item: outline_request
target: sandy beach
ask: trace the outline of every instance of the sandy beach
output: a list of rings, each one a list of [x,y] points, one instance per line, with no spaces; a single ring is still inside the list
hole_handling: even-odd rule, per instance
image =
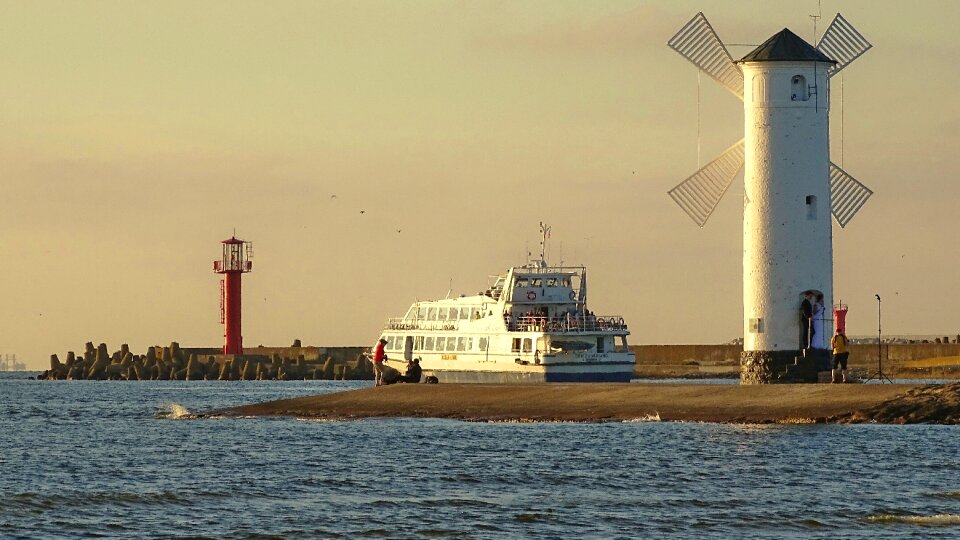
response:
[[[624,421],[638,419],[732,423],[881,421],[890,423],[955,422],[958,385],[927,386],[913,385],[814,384],[808,385],[759,385],[755,386],[680,384],[589,384],[484,385],[430,384],[389,386],[254,404],[212,412],[208,415],[249,416],[288,416],[334,419],[383,417],[429,417],[481,421]],[[943,408],[945,393],[952,401]]]

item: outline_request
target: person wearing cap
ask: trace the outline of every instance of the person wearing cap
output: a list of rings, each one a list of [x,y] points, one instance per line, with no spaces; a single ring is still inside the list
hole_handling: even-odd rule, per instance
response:
[[[387,340],[384,338],[380,338],[374,350],[373,363],[376,384],[374,386],[381,386],[383,383],[383,363],[386,356],[384,350]]]

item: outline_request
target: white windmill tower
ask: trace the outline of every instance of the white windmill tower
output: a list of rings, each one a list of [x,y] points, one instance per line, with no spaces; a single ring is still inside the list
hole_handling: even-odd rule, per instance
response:
[[[844,228],[873,192],[829,160],[829,80],[873,46],[839,14],[835,17],[815,48],[785,28],[736,63],[702,13],[698,14],[667,42],[669,46],[744,101],[744,138],[668,192],[671,197],[699,226],[703,226],[740,170],[744,168],[743,253],[744,351],[741,360],[741,383],[796,382],[817,382],[815,355],[802,342],[801,305],[805,291],[823,294],[825,307],[832,306],[833,278],[832,216]],[[833,325],[825,322],[823,330],[828,344]]]

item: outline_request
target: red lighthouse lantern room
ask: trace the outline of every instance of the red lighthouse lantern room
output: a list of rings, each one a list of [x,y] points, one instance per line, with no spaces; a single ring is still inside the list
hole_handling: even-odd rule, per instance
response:
[[[222,259],[214,261],[214,272],[225,275],[221,282],[221,322],[224,326],[224,354],[242,354],[241,309],[241,274],[252,271],[252,263],[251,259],[253,254],[252,243],[232,237],[222,242]]]

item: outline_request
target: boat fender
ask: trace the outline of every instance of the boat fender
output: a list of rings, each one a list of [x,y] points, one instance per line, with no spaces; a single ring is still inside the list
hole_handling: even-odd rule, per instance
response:
[[[532,291],[529,291],[526,296],[528,300],[535,300],[536,298],[536,292]]]

